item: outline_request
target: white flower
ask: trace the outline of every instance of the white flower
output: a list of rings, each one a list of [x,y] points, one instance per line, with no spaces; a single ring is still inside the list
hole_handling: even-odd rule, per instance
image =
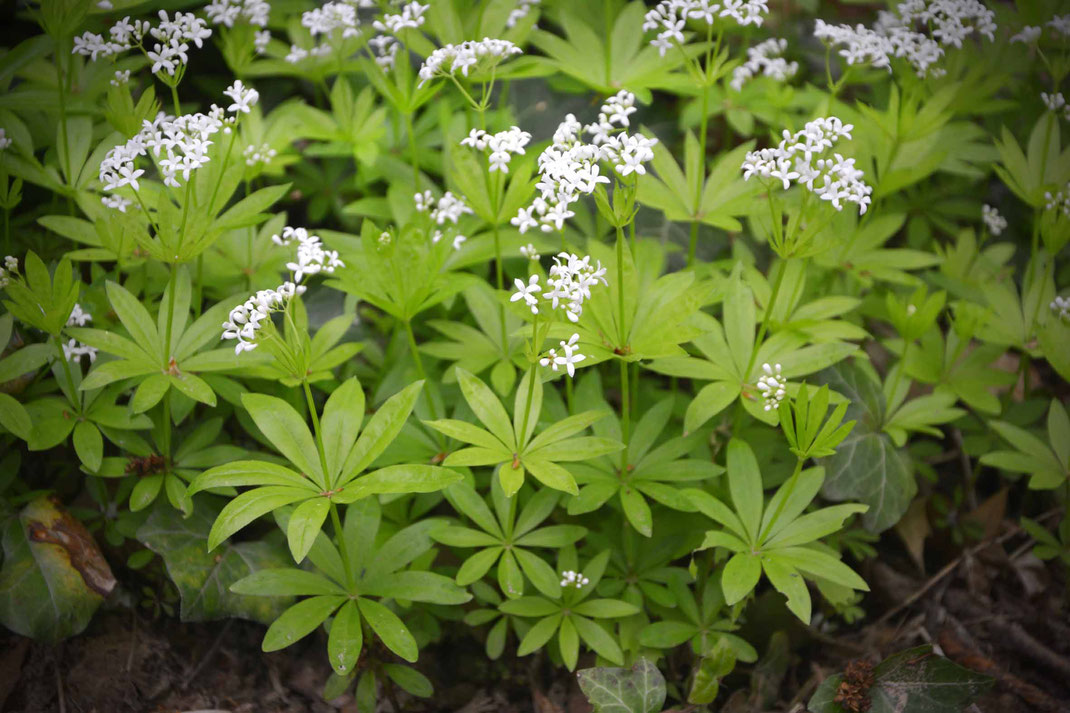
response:
[[[762,369],[764,374],[760,376],[756,386],[762,394],[764,399],[764,411],[776,410],[786,394],[786,381],[781,375],[781,367],[780,363],[773,365],[763,362]]]
[[[512,10],[506,22],[507,28],[512,28],[528,15],[533,7],[540,4],[542,0],[518,0],[518,6]]]
[[[514,281],[516,291],[510,297],[511,302],[522,300],[530,307],[533,314],[538,314],[538,295],[541,288],[539,284],[539,275],[531,275],[527,284],[517,277]]]
[[[7,137],[5,128],[0,127],[0,152],[8,148],[13,144],[13,140],[9,137]]]
[[[1042,28],[1038,26],[1027,26],[1029,25],[1023,27],[1021,31],[1010,38],[1010,42],[1014,43],[1019,42],[1027,44],[1031,44],[1034,42],[1041,36]]]
[[[1070,217],[1070,182],[1068,182],[1065,188],[1053,194],[1049,191],[1044,193],[1044,197],[1046,201],[1045,209],[1050,211],[1055,210],[1060,210],[1065,216]]]
[[[532,213],[535,209],[533,205],[526,208],[520,208],[516,217],[510,219],[510,223],[517,228],[520,233],[525,233],[529,228],[538,226],[539,222],[532,217]]]
[[[755,76],[762,75],[782,82],[794,76],[798,70],[798,62],[788,62],[781,56],[787,47],[787,41],[779,38],[772,38],[747,49],[748,60],[734,69],[730,86],[736,91],[741,91],[745,83]]]
[[[75,361],[88,354],[91,363],[96,359],[97,349],[87,345],[83,344],[72,338],[68,341],[61,344],[66,361]],[[88,312],[84,311],[80,304],[76,303],[73,308],[66,323],[67,327],[83,327],[88,323],[92,321],[92,316]]]
[[[168,75],[174,76],[180,67],[188,62],[187,52],[191,43],[200,49],[205,39],[211,35],[211,30],[207,28],[206,21],[190,13],[176,12],[172,20],[166,11],[161,10],[158,14],[159,23],[155,27],[149,21],[139,20],[132,21],[126,16],[109,29],[109,39],[105,40],[103,36],[90,32],[74,38],[72,53],[87,56],[93,61],[100,57],[113,57],[136,47],[141,48],[145,36],[149,35],[156,40],[145,54],[153,63],[151,72],[166,71]]]
[[[373,21],[373,27],[378,31],[396,34],[407,28],[415,29],[423,25],[425,21],[423,14],[429,9],[430,5],[422,5],[418,2],[410,2],[403,7],[401,13],[395,14],[384,14],[381,20]]]
[[[575,323],[582,314],[582,305],[591,295],[590,289],[600,281],[604,286],[608,284],[605,279],[606,269],[598,262],[596,268],[590,265],[590,255],[581,258],[573,254],[562,252],[553,258],[554,264],[549,270],[548,283],[549,290],[542,294],[542,298],[550,300],[553,309],[563,309],[568,320]]]
[[[453,250],[459,250],[463,243],[467,241],[467,237],[463,235],[456,235],[453,239],[452,244]]]
[[[571,337],[568,342],[560,341],[559,343],[564,353],[563,355],[554,354],[553,361],[553,370],[556,371],[558,367],[565,367],[569,377],[574,377],[575,371],[575,364],[586,359],[585,355],[576,352],[579,335],[574,333]]]
[[[256,31],[254,38],[254,48],[257,54],[264,55],[271,40],[271,35],[270,30],[265,30]]]
[[[792,134],[785,129],[781,143],[775,148],[767,148],[749,152],[741,165],[745,181],[753,177],[779,180],[786,191],[795,182],[831,204],[837,211],[842,210],[842,202],[855,203],[863,215],[871,201],[872,188],[863,181],[863,172],[855,167],[855,160],[835,152],[830,159],[821,156],[843,138],[851,139],[852,124],[843,124],[837,117],[819,118],[807,123],[801,131]]]
[[[295,228],[288,226],[283,229],[282,235],[275,235],[271,238],[275,244],[282,246],[289,246],[295,239],[298,244],[295,260],[290,262],[286,266],[293,274],[293,283],[301,283],[304,277],[322,272],[333,273],[336,268],[345,266],[343,262],[339,259],[337,251],[326,250],[318,236],[310,234],[304,227]]]
[[[525,246],[521,246],[519,250],[522,255],[530,260],[538,261],[541,258],[533,244],[530,243]]]
[[[261,290],[231,311],[227,321],[223,323],[222,340],[236,340],[235,353],[238,354],[255,349],[257,333],[272,312],[281,311],[285,308],[290,299],[305,292],[306,287],[287,281],[274,290]]]
[[[449,44],[435,50],[427,58],[419,70],[420,86],[438,76],[455,75],[459,69],[463,76],[467,77],[470,68],[482,62],[487,70],[514,55],[523,53],[521,49],[512,42],[505,40],[486,38],[480,41],[467,41],[457,45]]]
[[[72,311],[67,320],[66,326],[75,326],[82,327],[93,320],[91,314],[83,310],[80,304],[76,303],[72,309]]]
[[[491,151],[488,158],[490,172],[499,171],[508,174],[508,166],[514,154],[525,154],[525,147],[530,141],[532,135],[516,126],[509,129],[492,134],[474,128],[467,137],[461,141],[461,145],[468,146],[480,151]]]
[[[119,212],[125,213],[127,208],[131,205],[131,201],[117,195],[111,195],[109,196],[102,196],[101,201],[104,206],[120,211]]]
[[[260,165],[266,166],[277,154],[276,150],[272,148],[267,144],[257,145],[249,144],[243,151],[243,155],[247,166],[252,167]]]
[[[447,222],[456,225],[461,217],[466,214],[473,214],[473,210],[468,206],[462,198],[453,195],[452,192],[447,191],[437,202],[437,207],[430,211],[430,218],[438,225],[443,225]]]
[[[204,9],[207,17],[214,24],[221,24],[227,27],[233,27],[236,21],[244,21],[251,25],[262,28],[266,27],[270,11],[270,4],[264,0],[212,0]]]
[[[1049,94],[1041,92],[1041,96],[1042,102],[1049,111],[1057,112],[1067,106],[1067,102],[1062,92]]]
[[[560,583],[560,587],[574,587],[578,589],[589,584],[591,581],[580,573],[570,570],[562,571],[562,579]]]
[[[109,82],[112,86],[119,87],[129,82],[130,76],[130,70],[120,71],[116,70],[114,76]]]
[[[1065,322],[1070,320],[1070,298],[1056,296],[1049,306],[1053,313],[1057,315],[1059,319]]]
[[[18,259],[12,256],[6,256],[3,261],[3,265],[0,269],[0,289],[4,288],[9,284],[12,277],[18,275]]]
[[[646,13],[642,31],[658,30],[658,35],[649,43],[656,48],[662,56],[676,44],[683,44],[686,40],[683,31],[688,20],[699,20],[711,26],[719,19],[728,18],[742,26],[763,24],[764,15],[768,13],[767,0],[723,0],[723,4],[709,0],[663,0]]]
[[[251,108],[258,102],[259,94],[254,88],[244,86],[240,80],[235,80],[233,84],[224,91],[224,94],[232,99],[233,103],[226,110],[233,113],[249,113]]]
[[[1046,24],[1055,31],[1064,36],[1070,36],[1070,14],[1064,14],[1066,15],[1056,16]]]
[[[1006,219],[1001,215],[997,209],[985,203],[982,208],[982,220],[989,233],[995,236],[999,236],[1008,224]]]

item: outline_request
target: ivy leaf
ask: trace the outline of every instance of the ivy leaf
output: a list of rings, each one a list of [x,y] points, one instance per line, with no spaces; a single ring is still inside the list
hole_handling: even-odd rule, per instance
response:
[[[994,682],[991,678],[962,667],[943,657],[933,654],[931,644],[896,653],[874,668],[872,686],[865,690],[857,683],[846,681],[843,674],[830,677],[820,685],[806,707],[814,713],[847,713],[835,699],[842,683],[859,689],[870,703],[869,713],[959,713],[973,700],[990,688]]]
[[[284,546],[268,540],[237,543],[224,543],[215,551],[209,552],[207,546],[208,536],[213,523],[222,508],[219,498],[202,496],[196,499],[193,514],[186,518],[165,503],[159,502],[137,533],[138,540],[163,558],[169,576],[181,596],[180,618],[184,621],[204,621],[236,617],[267,623],[272,622],[290,603],[289,598],[244,595],[231,592],[230,585],[255,572],[285,567],[293,563]]]
[[[631,668],[620,668],[602,667],[580,670],[577,675],[580,688],[591,704],[595,713],[654,713],[660,710],[666,698],[665,680],[658,668],[646,658],[639,658]]]
[[[3,527],[3,567],[0,571],[0,623],[18,634],[53,643],[84,631],[98,607],[113,588],[116,582],[95,541],[82,524],[49,498],[42,496],[31,501],[19,512],[8,518]]]
[[[841,443],[834,455],[820,460],[827,472],[821,494],[832,501],[854,501],[870,505],[862,519],[863,525],[872,532],[880,532],[894,525],[906,511],[917,491],[912,462],[905,449],[897,448],[889,435],[881,431],[885,408],[883,395],[872,377],[855,363],[835,365],[819,374],[819,380],[848,398],[850,403],[844,418],[857,422],[854,429]]]

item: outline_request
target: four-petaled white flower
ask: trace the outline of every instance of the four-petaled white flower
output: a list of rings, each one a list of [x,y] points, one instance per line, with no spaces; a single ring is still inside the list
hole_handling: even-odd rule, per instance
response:
[[[519,278],[514,279],[516,290],[512,295],[510,299],[511,302],[522,300],[530,307],[533,314],[538,314],[538,296],[541,289],[538,275],[531,275],[527,284]]]

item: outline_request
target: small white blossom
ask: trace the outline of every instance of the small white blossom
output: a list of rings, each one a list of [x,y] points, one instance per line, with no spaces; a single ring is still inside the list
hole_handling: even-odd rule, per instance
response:
[[[775,148],[767,148],[749,152],[742,165],[745,181],[753,176],[780,181],[785,191],[794,183],[802,185],[839,211],[843,202],[856,203],[861,214],[865,213],[871,201],[872,188],[863,181],[863,172],[855,167],[855,158],[846,158],[835,152],[831,158],[820,157],[843,138],[850,139],[853,125],[843,123],[836,117],[819,118],[807,123],[801,131],[792,134],[785,129],[781,143]]]
[[[288,246],[295,240],[298,244],[295,260],[290,262],[286,266],[293,274],[293,283],[301,283],[304,277],[322,272],[333,273],[336,268],[345,266],[343,262],[339,259],[337,251],[326,250],[318,236],[311,234],[303,227],[295,228],[288,226],[283,229],[282,235],[271,236],[275,245]]]
[[[410,2],[402,7],[401,13],[391,14],[384,14],[381,20],[374,20],[373,27],[378,31],[396,34],[407,28],[417,29],[425,23],[424,13],[429,9],[430,5],[422,5],[418,2]]]
[[[457,235],[453,237],[452,246],[453,250],[459,250],[463,244],[463,243],[467,241],[467,237],[463,235]]]
[[[18,275],[18,259],[12,256],[6,256],[3,261],[3,265],[0,269],[0,289],[5,288],[13,277]]]
[[[83,356],[89,356],[90,362],[94,362],[97,354],[96,348],[83,344],[72,338],[61,344],[64,354],[64,358],[68,361],[76,361]],[[83,327],[92,320],[91,314],[83,310],[80,304],[76,303],[66,323],[67,327]]]
[[[1064,36],[1070,36],[1070,14],[1067,14],[1053,17],[1046,25],[1054,30],[1058,33]]]
[[[663,0],[646,13],[642,27],[643,31],[657,30],[658,34],[650,43],[662,56],[677,43],[681,45],[686,41],[683,31],[688,20],[698,20],[712,26],[718,19],[727,18],[741,26],[753,25],[761,26],[768,11],[767,0],[724,0],[717,2],[710,0]]]
[[[276,150],[272,148],[267,144],[257,145],[249,144],[243,151],[243,155],[247,166],[252,167],[269,164],[277,154]]]
[[[108,82],[113,86],[118,87],[127,84],[130,78],[130,70],[119,71],[115,71],[113,78]]]
[[[982,220],[988,232],[994,236],[999,236],[1008,224],[1006,219],[1001,215],[997,209],[985,203],[982,208]]]
[[[552,370],[557,371],[558,367],[564,367],[570,378],[575,376],[575,364],[586,359],[586,356],[576,351],[578,345],[579,335],[574,333],[567,342],[563,340],[559,342],[561,348],[564,353],[561,356],[553,352]]]
[[[531,139],[531,134],[514,126],[509,129],[492,134],[479,129],[473,129],[467,138],[461,140],[460,144],[481,151],[489,151],[489,168],[491,172],[498,171],[509,173],[508,167],[513,154],[525,154],[525,148]]]
[[[521,246],[519,250],[522,255],[530,260],[538,261],[541,257],[532,243],[530,243],[524,246]]]
[[[13,145],[13,140],[6,135],[6,130],[0,126],[0,152],[6,149]]]
[[[512,10],[506,22],[507,28],[512,28],[528,15],[532,8],[541,4],[541,0],[518,0],[518,4],[516,8]]]
[[[1042,34],[1042,28],[1038,26],[1027,26],[1029,25],[1023,27],[1021,31],[1010,38],[1010,42],[1015,43],[1021,42],[1019,43],[1031,44],[1037,40]]]
[[[730,85],[735,91],[741,91],[745,83],[755,76],[765,76],[781,82],[788,80],[798,72],[798,63],[793,61],[789,63],[781,56],[787,47],[787,41],[780,38],[772,38],[747,49],[747,61],[735,68]]]
[[[125,213],[127,209],[131,204],[131,201],[117,195],[110,195],[108,196],[102,196],[101,201],[104,206],[120,211],[119,212]]]
[[[781,367],[780,363],[773,365],[765,363],[761,366],[764,373],[758,378],[757,387],[762,394],[764,399],[763,410],[768,411],[776,410],[786,394],[786,381],[781,375]]]
[[[548,290],[542,294],[543,298],[549,300],[553,309],[562,309],[567,319],[573,323],[577,322],[582,314],[583,302],[591,297],[591,288],[600,282],[604,285],[609,285],[605,279],[606,269],[597,261],[597,268],[590,264],[590,256],[580,257],[574,254],[562,252],[553,258],[554,264],[549,270],[548,283]]]
[[[257,54],[261,55],[265,54],[271,39],[271,35],[270,30],[258,30],[254,36],[254,48]]]
[[[468,77],[469,69],[482,63],[487,70],[516,54],[522,54],[522,50],[511,41],[497,39],[485,38],[480,41],[467,41],[457,45],[449,44],[435,50],[424,62],[419,71],[420,85],[439,76],[456,75],[459,70],[463,76]]]
[[[227,321],[223,323],[223,332],[221,338],[225,340],[236,340],[235,355],[257,348],[256,337],[264,321],[270,319],[269,315],[273,312],[284,310],[290,299],[305,292],[306,287],[287,281],[274,290],[261,290],[231,311]]]
[[[214,24],[221,24],[229,28],[239,21],[243,21],[253,26],[263,28],[267,26],[270,10],[270,4],[264,0],[212,0],[204,9],[207,17]]]
[[[249,113],[252,106],[255,106],[259,98],[259,93],[253,88],[244,86],[240,80],[236,80],[223,93],[234,101],[226,110],[233,113]]]
[[[575,587],[577,590],[589,584],[591,581],[580,573],[570,570],[562,571],[562,579],[560,583],[560,587]]]
[[[1045,209],[1049,211],[1060,210],[1066,217],[1070,217],[1070,181],[1063,189],[1054,193],[1049,191],[1044,193],[1044,197],[1046,201]]]
[[[1060,320],[1064,322],[1070,321],[1070,298],[1056,296],[1050,304],[1049,306],[1053,313],[1055,313]]]
[[[511,303],[522,300],[529,306],[533,314],[538,314],[538,296],[541,289],[538,275],[531,275],[526,285],[522,279],[517,278],[513,281],[517,291],[510,296]]]

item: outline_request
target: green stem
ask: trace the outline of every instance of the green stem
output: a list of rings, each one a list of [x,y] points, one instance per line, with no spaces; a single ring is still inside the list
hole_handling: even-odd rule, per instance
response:
[[[73,185],[72,168],[70,162],[69,140],[67,123],[66,98],[67,89],[66,80],[67,73],[64,69],[61,55],[65,55],[66,42],[60,42],[58,50],[55,54],[55,59],[57,74],[58,100],[60,116],[61,140],[64,156],[64,172],[68,188]],[[68,202],[70,206],[70,196]]]
[[[625,330],[624,297],[623,270],[623,248],[624,240],[623,229],[619,224],[616,229],[617,233],[616,255],[617,279],[618,313],[619,347],[624,348],[627,337]]]
[[[690,224],[690,232],[688,253],[687,262],[687,266],[690,267],[694,265],[698,235],[698,221],[692,220]]]
[[[524,413],[522,421],[522,428],[520,432],[520,439],[526,438],[531,406],[533,398],[535,378],[538,378],[536,371],[539,355],[541,350],[538,338],[538,328],[539,314],[535,313],[532,325],[532,338],[530,352],[531,364],[529,370],[529,384]],[[517,442],[518,450],[522,448],[524,444]]]
[[[335,536],[343,566],[347,589],[352,585],[353,581],[345,537],[341,521],[336,503],[330,499],[330,514]]]
[[[80,393],[75,387],[71,370],[69,364],[62,347],[62,339],[59,335],[55,335],[55,343],[59,357],[71,396],[77,401],[77,407],[81,410],[81,397]]]
[[[226,151],[223,160],[219,175],[216,182],[208,204],[207,212],[210,217],[214,217],[215,202],[222,180],[236,137],[236,130],[232,130]]]
[[[426,380],[427,376],[423,364],[422,359],[419,353],[412,328],[410,320],[404,320],[404,324],[406,332],[407,339],[411,354],[414,360],[417,371],[421,379]]]
[[[804,459],[798,458],[792,475],[786,487],[785,497],[780,500],[771,518],[759,535],[758,542],[760,544],[772,529],[792,494],[795,487],[803,465]]]
[[[420,175],[418,159],[418,150],[411,113],[405,113],[406,128],[409,144],[413,174],[413,183],[415,192],[419,192],[420,188]]]
[[[891,386],[888,392],[888,400],[892,401],[895,397],[899,385],[901,381],[902,375],[905,370],[905,366],[911,342],[904,341],[904,346],[902,355],[898,364],[896,370]]]
[[[168,288],[168,300],[167,311],[166,332],[164,336],[165,342],[164,358],[165,362],[165,369],[170,366],[172,333],[172,327],[174,316],[175,293],[177,292],[177,263],[170,263],[170,276]]]
[[[316,405],[308,381],[304,380],[302,383],[303,389],[313,425],[316,444],[322,471],[324,475],[324,486],[328,488],[333,484],[326,480],[330,477],[327,465],[320,422]]]
[[[747,368],[743,376],[747,379],[753,368],[760,348],[767,332],[773,308],[776,303],[779,292],[780,291],[787,266],[787,260],[781,262],[777,277],[775,278],[769,301],[764,312],[763,318],[759,328],[758,333]]]
[[[171,93],[175,109],[175,113],[176,117],[181,116],[181,111],[180,104],[177,91],[177,86],[174,84],[170,84]]]
[[[627,474],[628,460],[628,452],[630,440],[630,391],[628,362],[620,358],[621,400],[621,415],[622,439],[625,446],[621,453],[620,473],[622,477]]]

